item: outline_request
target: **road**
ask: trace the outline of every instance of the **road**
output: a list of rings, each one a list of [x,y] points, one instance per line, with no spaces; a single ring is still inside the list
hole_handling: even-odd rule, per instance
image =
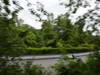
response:
[[[24,56],[20,56],[19,58],[16,58],[16,60],[20,58],[21,60],[21,61],[25,62],[26,61],[30,61],[34,64],[40,64],[44,67],[46,67],[46,68],[51,66],[57,63],[59,59],[62,59],[60,58],[64,55],[28,55]],[[78,53],[68,54],[66,55],[70,58],[73,58],[72,54],[73,55],[78,58],[80,58],[84,61],[86,61],[88,55],[94,52],[86,52],[84,53]]]
[[[50,67],[52,66],[58,62],[62,57],[64,55],[28,55],[24,56],[21,56],[16,58],[15,61],[19,60],[19,57],[21,59],[20,62],[23,63],[24,61],[24,63],[28,61],[31,61],[33,65],[34,64],[37,64],[42,66],[50,72],[51,72],[51,75],[57,75],[55,74],[56,72]],[[86,52],[84,53],[79,53],[67,54],[66,56],[70,57],[68,58],[73,58],[73,55],[78,58],[80,58],[84,61],[88,60],[87,59],[87,56],[92,53],[94,52]]]

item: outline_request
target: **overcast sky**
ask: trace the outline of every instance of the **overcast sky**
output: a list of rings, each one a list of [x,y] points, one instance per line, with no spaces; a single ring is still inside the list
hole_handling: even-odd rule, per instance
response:
[[[64,6],[60,6],[59,3],[61,1],[57,0],[28,0],[31,2],[29,3],[36,4],[36,2],[41,2],[44,6],[45,10],[46,10],[51,13],[54,13],[55,17],[58,15],[65,13],[66,10],[65,10]],[[26,7],[27,4],[28,3],[23,0],[19,0],[19,2],[25,9],[19,13],[19,18],[22,18],[24,21],[24,23],[28,24],[38,29],[41,28],[41,23],[40,23],[36,21],[35,22],[35,17],[30,14],[27,9],[27,5]]]
[[[60,1],[62,1],[62,0],[27,0],[30,1],[30,3],[31,3],[35,5],[36,4],[36,2],[41,2],[44,5],[45,10],[47,10],[48,12],[53,13],[55,15],[55,17],[57,17],[57,15],[64,14],[66,11],[65,7],[58,4],[60,3]],[[30,12],[28,11],[28,8],[27,8],[27,2],[25,0],[18,0],[21,5],[22,6],[24,7],[24,10],[19,13],[19,18],[20,18],[24,20],[24,23],[31,25],[31,26],[35,27],[35,28],[40,29],[41,28],[41,23],[38,22],[34,20],[37,18],[31,15]],[[81,8],[78,10],[78,14],[77,15],[74,15],[74,17],[73,18],[76,18],[78,15],[81,15],[85,13],[87,9],[83,9],[83,8]],[[94,5],[94,0],[89,0],[92,6],[91,8],[94,8],[93,4]],[[64,1],[64,0],[63,0]],[[90,8],[89,9],[90,9]]]

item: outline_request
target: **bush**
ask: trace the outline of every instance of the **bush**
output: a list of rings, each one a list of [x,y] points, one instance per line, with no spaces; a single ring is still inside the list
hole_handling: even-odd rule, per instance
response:
[[[0,75],[50,75],[48,74],[47,74],[46,70],[42,67],[39,65],[32,65],[32,63],[31,62],[23,63],[22,65],[20,61],[12,61],[14,60],[8,61],[8,59],[6,58],[2,58],[1,56],[0,61]]]
[[[69,57],[64,57],[64,59],[61,59],[54,67],[55,71],[57,72],[56,75],[100,75],[100,68],[99,70],[100,66],[100,53],[96,52],[98,53],[91,54],[86,62],[84,62],[80,59],[77,58],[72,60],[72,59],[67,58]]]
[[[84,75],[82,74],[85,69],[86,69],[85,66],[85,65],[82,61],[72,60],[67,57],[68,58],[64,57],[64,59],[62,59],[54,66],[55,72],[56,70],[56,75]]]
[[[25,75],[47,75],[48,74],[49,75],[48,72],[46,72],[45,68],[40,65],[32,65],[32,62],[27,62],[25,66],[24,64],[23,73]]]
[[[24,55],[25,53],[25,55],[38,54],[56,54],[61,53],[59,49],[57,48],[49,48],[43,47],[45,48],[29,48],[25,49]]]
[[[37,54],[35,55],[40,54],[60,54],[73,53],[83,52],[94,51],[95,49],[91,47],[78,47],[64,48],[52,48],[44,47],[42,48],[27,48],[21,49],[18,51],[22,50],[25,51],[21,54],[24,55],[30,55],[35,54],[33,55]]]
[[[71,47],[73,48],[65,49],[65,51],[67,51],[69,53],[76,53],[83,52],[94,51],[95,49],[91,47]]]

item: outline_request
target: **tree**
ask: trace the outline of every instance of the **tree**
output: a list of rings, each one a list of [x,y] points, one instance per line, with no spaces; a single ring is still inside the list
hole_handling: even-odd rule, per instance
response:
[[[42,30],[42,34],[44,46],[53,47],[57,46],[55,45],[56,33],[54,30],[54,27],[50,21],[45,21],[44,23],[43,21],[41,32]]]
[[[99,27],[98,29],[100,21],[99,20],[100,14],[98,12],[100,8],[99,6],[100,2],[99,0],[91,0],[93,1],[85,0],[67,0],[66,2],[62,2],[61,5],[64,5],[68,11],[66,11],[66,16],[71,17],[71,15],[77,14],[77,12],[80,8],[87,9],[89,10],[87,12],[82,15],[79,15],[76,19],[76,21],[78,21],[82,19],[84,20],[85,25],[87,25],[86,31],[87,30],[90,28],[93,30],[91,32],[93,33],[97,31],[99,31]],[[94,6],[94,8],[92,8],[90,7]],[[94,5],[91,4],[94,3]],[[99,35],[99,34],[100,33],[96,34]],[[90,9],[88,9],[89,7]]]
[[[90,56],[86,58],[89,58],[84,62],[83,60],[85,59],[81,60],[80,58],[69,59],[71,58],[66,57],[66,56],[57,63],[54,68],[56,70],[57,74],[55,75],[96,75],[94,74],[99,75],[100,75],[100,70],[99,69],[100,65],[99,61],[100,63],[100,53],[98,52],[97,52],[93,54],[88,55]]]
[[[14,22],[10,19],[4,18],[0,18],[0,54],[3,55],[13,55],[15,51],[16,54],[16,49],[18,49],[23,45],[19,44],[21,43],[17,33],[17,31],[16,27],[15,22]]]
[[[71,35],[74,35],[72,34],[74,31],[74,26],[71,22],[70,19],[67,19],[69,18],[64,15],[59,16],[56,20],[56,26],[55,27],[58,37],[59,41],[61,38],[62,42],[64,42],[65,45],[68,44],[69,41],[71,37]],[[73,37],[72,36],[72,38],[73,38]]]
[[[14,16],[15,15],[18,13],[16,12],[20,10],[16,10],[12,12],[11,12],[9,8],[10,4],[9,0],[2,0],[2,4],[0,5],[4,4],[4,6],[1,6],[1,11],[4,10],[5,12],[0,12],[0,55],[3,56],[1,55],[10,56],[14,56],[19,54],[21,52],[17,50],[19,49],[20,47],[21,49],[22,44],[21,46],[20,38],[18,36],[16,26],[16,22]],[[9,15],[11,15],[11,18],[9,18]]]

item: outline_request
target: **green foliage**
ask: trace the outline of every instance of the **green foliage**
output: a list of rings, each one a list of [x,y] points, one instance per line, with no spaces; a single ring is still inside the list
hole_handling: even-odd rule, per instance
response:
[[[100,63],[100,53],[99,52],[95,52],[95,53],[90,55],[86,64],[88,65],[88,73],[89,71],[88,75],[100,75],[100,70],[99,69],[100,65],[99,61]]]
[[[5,5],[9,5],[9,0],[3,0],[3,2]]]
[[[14,61],[12,60],[8,61],[8,58],[4,58],[0,57],[0,75],[48,75],[48,74],[44,68],[39,65],[32,65],[32,63],[30,61],[22,64],[21,63],[20,61]]]
[[[11,19],[7,19],[7,18],[0,18],[0,55],[16,55],[16,53],[17,52],[16,49],[17,49],[22,46],[17,45],[21,43],[19,40],[18,35],[16,29],[15,23]],[[10,52],[10,51],[12,51]],[[11,53],[11,52],[13,52]]]
[[[24,51],[24,53],[22,54],[26,55],[39,54],[56,54],[61,53],[61,49],[57,48],[52,48],[44,47],[42,48],[27,48],[23,49]],[[21,48],[21,50],[22,50],[22,49]]]
[[[100,53],[96,52],[98,53],[91,54],[88,59],[88,61],[87,59],[84,63],[81,59],[78,58],[74,59],[69,59],[68,57],[64,57],[64,59],[61,59],[54,67],[57,73],[56,75],[100,75],[100,71],[99,66],[100,68],[100,62],[99,64],[100,60]]]
[[[1,6],[1,10],[4,10],[0,12],[0,55],[3,56],[15,56],[20,54],[21,53],[17,50],[22,47],[23,47],[23,44],[22,44],[18,35],[16,25],[15,16],[14,16],[11,14],[17,10],[11,11],[13,12],[9,12],[12,10],[9,9],[10,3],[10,1],[8,0],[2,0],[0,4],[4,4],[2,5]],[[14,13],[14,15],[16,14],[18,13]],[[11,18],[8,17],[11,16]]]
[[[55,26],[57,33],[59,39],[62,39],[62,42],[63,40],[66,44],[69,39],[69,37],[73,29],[73,26],[71,22],[66,16],[62,15],[60,16],[56,19],[56,28]]]
[[[65,60],[64,61],[57,64],[56,64],[55,68],[57,71],[57,75],[83,75],[83,71],[85,70],[85,64],[82,62],[78,63],[77,61]]]
[[[45,21],[44,23],[43,21],[41,32],[42,30],[42,39],[44,46],[49,47],[55,47],[55,46],[56,32],[54,31],[54,27],[50,21]]]
[[[60,15],[55,19],[53,18],[53,14],[50,14],[46,12],[42,6],[44,6],[40,3],[39,2],[41,8],[39,8],[39,12],[40,10],[46,17],[47,15],[47,20],[42,20],[42,19],[38,13],[31,9],[30,10],[32,13],[40,19],[41,19],[42,23],[42,28],[40,29],[36,29],[26,24],[21,23],[21,22],[17,17],[17,13],[18,15],[19,10],[21,10],[21,8],[20,4],[17,3],[16,0],[12,1],[13,4],[17,6],[15,10],[11,12],[9,8],[10,4],[9,0],[2,0],[2,3],[5,5],[0,8],[5,10],[4,14],[3,12],[0,12],[0,16],[4,16],[5,17],[0,17],[0,54],[3,55],[16,55],[21,54],[24,50],[22,49],[25,49],[29,54],[43,54],[43,52],[48,54],[50,51],[50,55],[52,53],[57,53],[64,52],[62,53],[73,52],[80,52],[89,51],[97,49],[100,49],[100,43],[99,45],[100,37],[100,36],[93,36],[91,31],[88,30],[84,31],[85,24],[85,20],[82,18],[81,18],[74,23],[73,24],[69,18],[68,13],[64,14],[65,15]],[[68,7],[74,7],[73,6],[71,3],[75,2],[77,5],[75,5],[78,9],[77,4],[78,6],[82,6],[76,3],[75,0],[69,1],[71,0],[69,0]],[[75,13],[77,11],[76,7],[74,10],[74,8],[71,10]],[[11,15],[11,18],[9,18],[7,17]],[[79,0],[78,2],[84,2]],[[33,49],[28,49],[31,48]],[[18,6],[18,10],[17,8]],[[26,52],[25,54],[27,54]],[[95,27],[94,28],[95,30]],[[33,52],[34,50],[34,53]]]
[[[11,62],[13,63],[8,63],[8,58],[6,57],[2,57],[4,58],[0,57],[0,75],[21,75],[22,73],[21,74],[21,69],[19,65],[17,64],[19,63],[13,62],[15,63]]]
[[[25,64],[24,67],[24,71],[23,75],[46,75],[47,73],[45,69],[40,65],[32,65],[32,63],[31,62],[27,62],[26,66]]]
[[[23,24],[18,26],[17,27],[15,23],[12,19],[5,19],[1,18],[1,25],[2,29],[0,31],[1,32],[0,35],[4,34],[6,35],[1,36],[1,46],[3,46],[1,50],[1,54],[3,54],[2,52],[3,52],[10,55],[16,55],[20,54],[24,51],[25,54],[50,54],[59,53],[82,52],[89,51],[97,49],[99,49],[99,40],[99,36],[94,36],[88,33],[87,31],[85,32],[81,29],[83,29],[83,26],[79,25],[81,24],[77,22],[76,25],[72,25],[70,21],[71,20],[66,19],[66,17],[65,16],[61,16],[56,22],[56,25],[54,25],[49,21],[44,22],[42,26],[43,26],[43,28],[39,30],[33,28],[25,24]],[[12,53],[11,54],[9,51],[12,51]],[[7,52],[5,51],[9,52],[8,54]],[[5,21],[7,20],[7,22]],[[98,41],[96,41],[97,39]],[[6,29],[3,29],[4,28]],[[30,48],[32,49],[29,49]]]
[[[36,54],[34,55],[39,54],[62,54],[73,53],[77,53],[86,52],[93,51],[97,50],[93,48],[95,47],[66,47],[68,48],[64,47],[66,48],[61,47],[57,48],[48,47],[36,48],[29,47],[27,48],[23,48],[19,49],[19,51],[22,50],[22,52],[23,50],[22,55],[31,55]]]

